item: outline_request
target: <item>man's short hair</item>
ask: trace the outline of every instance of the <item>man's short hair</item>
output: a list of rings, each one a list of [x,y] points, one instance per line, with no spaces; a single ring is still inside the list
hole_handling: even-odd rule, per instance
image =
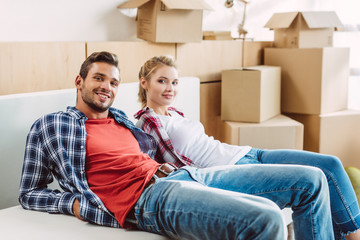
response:
[[[116,67],[119,71],[120,73],[120,70],[118,66],[118,59],[117,55],[114,54],[106,51],[101,51],[103,52],[95,52],[90,55],[83,63],[81,66],[79,75],[85,80],[88,74],[88,72],[92,64],[96,62],[102,62],[107,63]]]

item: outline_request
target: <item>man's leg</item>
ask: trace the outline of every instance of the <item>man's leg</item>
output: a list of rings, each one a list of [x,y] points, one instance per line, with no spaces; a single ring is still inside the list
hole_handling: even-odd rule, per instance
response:
[[[138,227],[143,230],[165,235],[173,239],[197,239],[201,240],[212,239],[251,239],[272,240],[276,239],[281,240],[286,239],[286,235],[285,224],[282,218],[281,212],[278,206],[268,199],[250,195],[208,187],[196,182],[191,179],[186,171],[176,173],[176,179],[183,179],[183,181],[173,180],[171,176],[166,178],[159,179],[155,184],[145,189],[135,207],[135,214],[138,221]]]
[[[292,206],[293,214],[295,238],[304,240],[311,239],[334,239],[329,199],[329,191],[327,181],[323,172],[319,169],[314,167],[289,165],[271,164],[249,164],[247,165],[224,166],[208,168],[198,169],[185,167],[191,174],[192,178],[199,182],[207,186],[265,197],[275,202],[281,208]]]

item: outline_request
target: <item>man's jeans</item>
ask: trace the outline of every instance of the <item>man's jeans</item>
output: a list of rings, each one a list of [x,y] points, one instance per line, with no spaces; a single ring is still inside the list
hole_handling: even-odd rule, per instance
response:
[[[184,167],[165,178],[157,179],[153,185],[145,189],[135,206],[135,215],[140,229],[165,235],[174,239],[197,239],[201,240],[212,239],[242,239],[281,240],[286,238],[286,232],[280,209],[275,203],[282,207],[292,206],[294,212],[293,216],[294,222],[301,231],[297,231],[296,238],[301,240],[314,239],[324,239],[329,240],[334,239],[331,218],[328,185],[325,175],[319,168],[305,166],[281,165],[248,164],[242,165],[223,166],[200,169],[189,167]]]
[[[248,154],[237,162],[237,164],[250,164],[255,163],[272,164],[288,164],[314,166],[321,169],[326,175],[329,187],[331,211],[335,235],[335,239],[345,239],[344,235],[357,230],[360,226],[360,214],[358,202],[350,181],[342,165],[340,160],[336,157],[329,155],[315,153],[306,151],[290,150],[268,150],[252,149]],[[303,231],[305,230],[294,221],[295,232]],[[281,209],[285,206],[280,202],[276,202]],[[297,175],[296,171],[292,174]]]

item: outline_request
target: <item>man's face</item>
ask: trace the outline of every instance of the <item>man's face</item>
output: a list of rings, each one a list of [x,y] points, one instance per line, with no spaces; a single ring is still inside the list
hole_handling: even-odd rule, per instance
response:
[[[78,90],[78,104],[81,110],[85,112],[98,113],[102,113],[108,110],[111,106],[115,98],[118,88],[120,82],[119,77],[119,70],[114,66],[107,63],[101,62],[96,62],[91,65],[87,76],[84,80],[80,77],[77,78],[76,83]]]

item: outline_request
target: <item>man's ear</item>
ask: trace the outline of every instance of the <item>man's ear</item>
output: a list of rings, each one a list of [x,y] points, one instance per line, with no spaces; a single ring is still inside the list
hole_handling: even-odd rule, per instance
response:
[[[140,78],[140,83],[141,87],[145,90],[147,90],[147,82],[145,78],[143,77]]]
[[[83,78],[79,75],[78,75],[75,80],[75,85],[78,90],[81,88],[82,84],[82,82]]]

